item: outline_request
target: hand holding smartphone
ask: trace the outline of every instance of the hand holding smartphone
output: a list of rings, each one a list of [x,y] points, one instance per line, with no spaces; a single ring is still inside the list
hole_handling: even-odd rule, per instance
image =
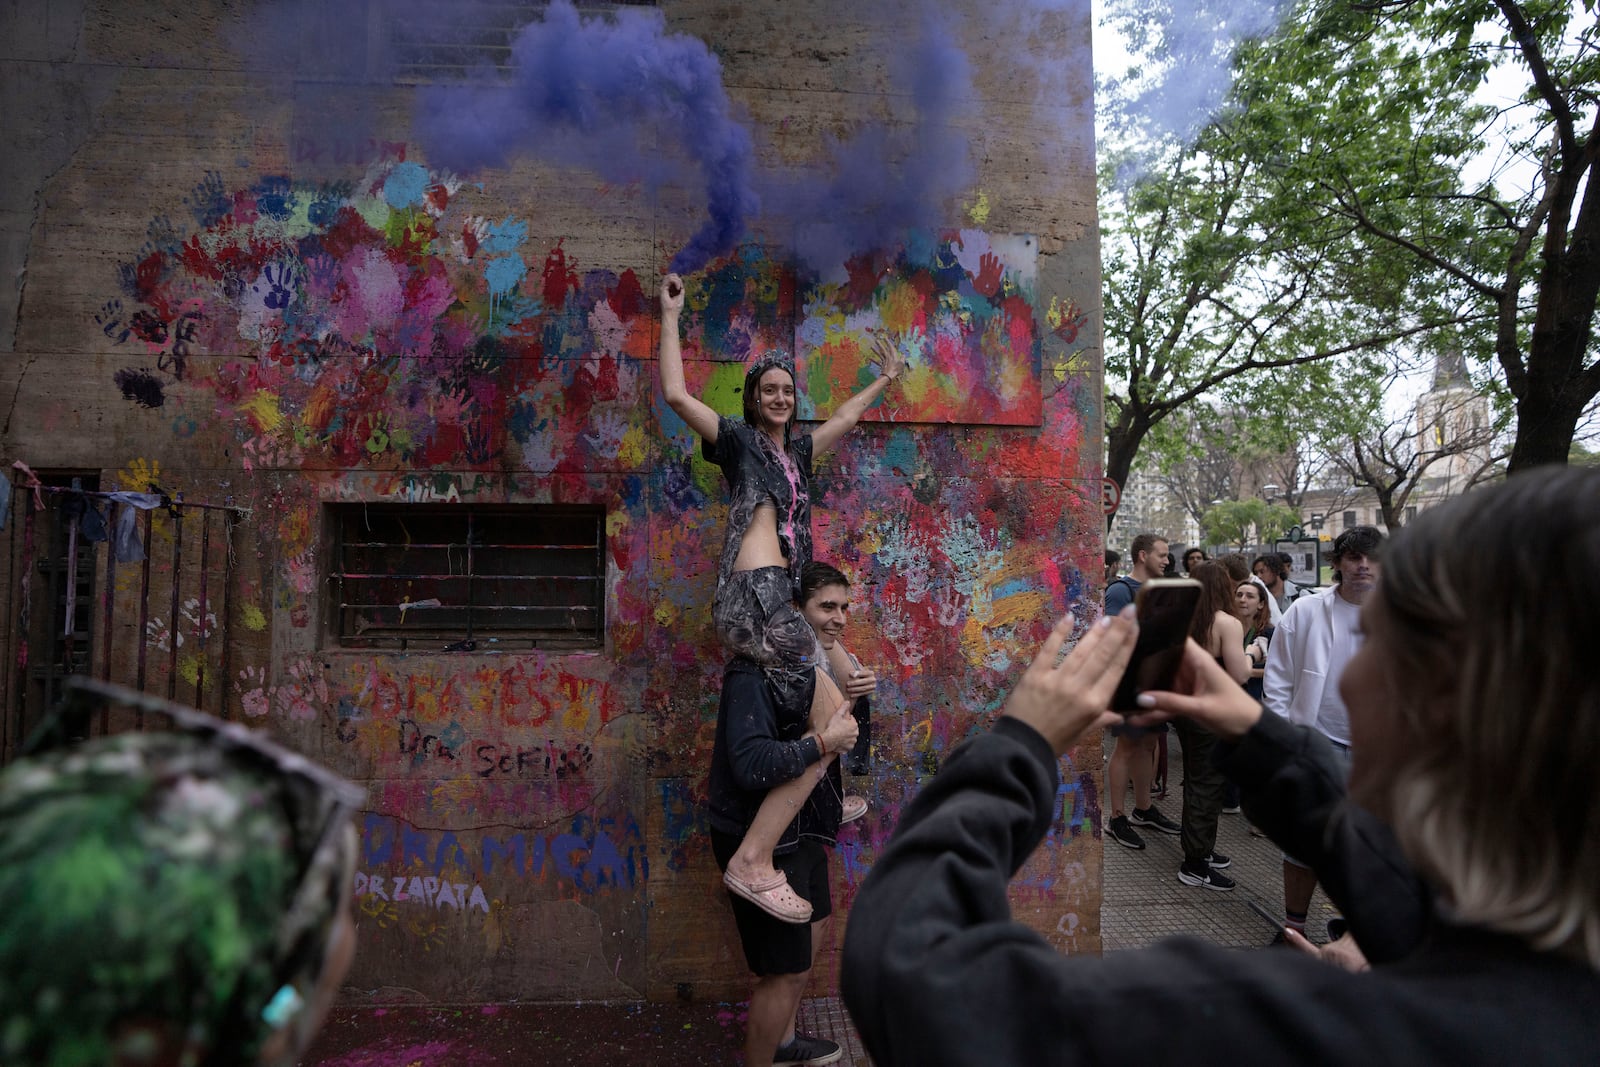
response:
[[[1171,689],[1183,657],[1185,645],[1201,593],[1200,582],[1187,578],[1159,578],[1142,583],[1135,600],[1139,631],[1134,651],[1113,696],[1110,709],[1128,715],[1140,712],[1135,700],[1142,691]]]

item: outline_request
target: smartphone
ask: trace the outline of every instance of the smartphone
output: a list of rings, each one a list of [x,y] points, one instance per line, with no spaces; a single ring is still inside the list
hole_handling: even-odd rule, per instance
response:
[[[1184,654],[1185,644],[1200,597],[1201,585],[1197,580],[1185,578],[1159,578],[1142,583],[1136,595],[1136,613],[1140,628],[1135,647],[1112,700],[1111,709],[1126,714],[1137,713],[1136,697],[1143,691],[1170,689]]]

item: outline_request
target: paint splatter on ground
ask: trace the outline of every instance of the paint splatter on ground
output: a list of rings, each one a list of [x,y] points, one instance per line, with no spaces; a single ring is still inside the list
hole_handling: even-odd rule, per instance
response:
[[[489,1008],[429,1009],[407,1007],[336,1010],[326,1022],[317,1042],[301,1063],[306,1067],[493,1067],[504,1064],[561,1064],[570,1067],[614,1067],[616,1063],[724,1065],[740,1064],[743,1025],[732,1025],[738,1010],[729,1004],[496,1005]]]

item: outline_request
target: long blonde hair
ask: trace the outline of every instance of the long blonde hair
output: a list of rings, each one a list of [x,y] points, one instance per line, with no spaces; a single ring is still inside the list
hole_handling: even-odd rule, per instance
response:
[[[1403,850],[1444,896],[1457,920],[1509,933],[1537,948],[1570,955],[1600,970],[1600,719],[1600,676],[1592,662],[1600,641],[1600,469],[1541,468],[1423,513],[1388,545],[1376,594],[1387,617],[1383,638],[1400,699],[1394,710],[1418,743],[1413,760],[1378,786]],[[1444,701],[1437,699],[1440,678],[1453,681]]]

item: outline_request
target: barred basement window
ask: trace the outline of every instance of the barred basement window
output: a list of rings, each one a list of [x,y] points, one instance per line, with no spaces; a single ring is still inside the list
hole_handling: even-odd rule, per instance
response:
[[[475,651],[601,647],[604,639],[604,514],[602,509],[552,505],[339,505],[330,505],[335,544],[331,628],[340,647],[422,651]]]
[[[368,38],[375,42],[386,42],[388,60],[396,84],[451,83],[489,67],[504,74],[510,58],[512,43],[525,25],[543,19],[550,0],[455,0],[448,4],[428,6],[411,5],[397,16],[382,4],[371,6]],[[659,7],[659,0],[575,0],[574,4],[582,17],[607,19],[618,10],[635,7]]]

